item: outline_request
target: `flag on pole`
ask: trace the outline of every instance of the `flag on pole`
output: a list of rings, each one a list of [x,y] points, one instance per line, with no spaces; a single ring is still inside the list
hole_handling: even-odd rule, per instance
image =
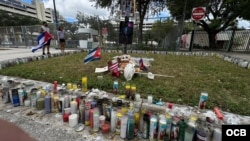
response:
[[[32,47],[31,50],[33,53],[39,49],[43,48],[44,44],[45,46],[47,42],[52,39],[52,37],[48,32],[44,32],[40,34],[37,39],[38,43],[39,44],[35,47]]]
[[[146,71],[147,71],[147,69],[143,62],[143,61],[142,57],[139,61],[139,66],[141,70]]]
[[[92,61],[99,60],[101,57],[101,51],[100,47],[97,47],[95,48],[88,53],[88,54],[84,59],[84,64],[86,64]]]

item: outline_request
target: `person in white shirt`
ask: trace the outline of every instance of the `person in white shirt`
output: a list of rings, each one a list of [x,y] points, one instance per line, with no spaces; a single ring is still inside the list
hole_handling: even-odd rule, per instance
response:
[[[41,32],[46,32],[50,33],[50,30],[48,26],[47,22],[44,21],[42,26],[41,27]],[[50,46],[50,41],[52,40],[50,40],[44,45],[42,51],[43,49],[43,55],[45,55],[45,49],[47,46],[47,54],[50,55],[50,50],[49,52]]]
[[[59,26],[57,33],[58,40],[60,45],[61,52],[64,53],[65,47],[65,31],[64,31],[62,26]]]

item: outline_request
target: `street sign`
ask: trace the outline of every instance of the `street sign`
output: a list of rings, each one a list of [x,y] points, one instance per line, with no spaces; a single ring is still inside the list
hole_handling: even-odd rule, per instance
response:
[[[196,21],[203,20],[205,16],[206,10],[206,8],[204,7],[195,7],[197,8],[193,8],[192,12],[191,19]]]

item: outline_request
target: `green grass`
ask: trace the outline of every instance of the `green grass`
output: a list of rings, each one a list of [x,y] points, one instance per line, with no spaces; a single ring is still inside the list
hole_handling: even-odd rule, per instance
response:
[[[84,75],[88,77],[88,88],[98,88],[112,93],[113,80],[119,80],[119,93],[124,95],[124,87],[125,83],[135,84],[137,88],[137,92],[141,94],[142,97],[146,98],[148,94],[152,94],[154,99],[161,99],[166,102],[170,101],[179,104],[183,104],[193,106],[197,106],[198,104],[200,93],[204,91],[208,92],[209,98],[208,96],[207,108],[212,109],[215,105],[225,111],[250,116],[250,110],[246,107],[250,107],[250,102],[249,98],[250,94],[250,70],[242,68],[234,64],[224,61],[220,58],[215,56],[208,56],[204,57],[198,56],[194,56],[146,54],[131,54],[132,57],[143,57],[154,58],[149,69],[149,71],[155,74],[160,74],[174,76],[174,78],[169,78],[156,76],[154,80],[150,80],[144,75],[139,76],[139,75],[134,76],[132,80],[127,82],[123,76],[123,75],[119,78],[111,76],[110,72],[102,73],[94,73],[96,67],[105,67],[108,61],[114,56],[121,54],[115,53],[102,53],[102,59],[98,61],[94,61],[87,64],[83,64],[83,59],[86,55],[86,52],[82,52],[65,56],[56,57],[14,66],[0,70],[1,75],[15,76],[30,79],[49,82],[56,80],[61,84],[70,82],[73,83],[79,83]],[[103,80],[101,81],[96,78],[101,75],[103,76]]]

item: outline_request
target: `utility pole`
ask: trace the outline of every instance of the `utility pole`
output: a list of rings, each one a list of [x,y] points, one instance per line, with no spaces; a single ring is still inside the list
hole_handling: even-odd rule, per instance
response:
[[[54,12],[55,16],[56,30],[58,29],[58,23],[57,12],[55,2],[55,0],[53,0]]]

